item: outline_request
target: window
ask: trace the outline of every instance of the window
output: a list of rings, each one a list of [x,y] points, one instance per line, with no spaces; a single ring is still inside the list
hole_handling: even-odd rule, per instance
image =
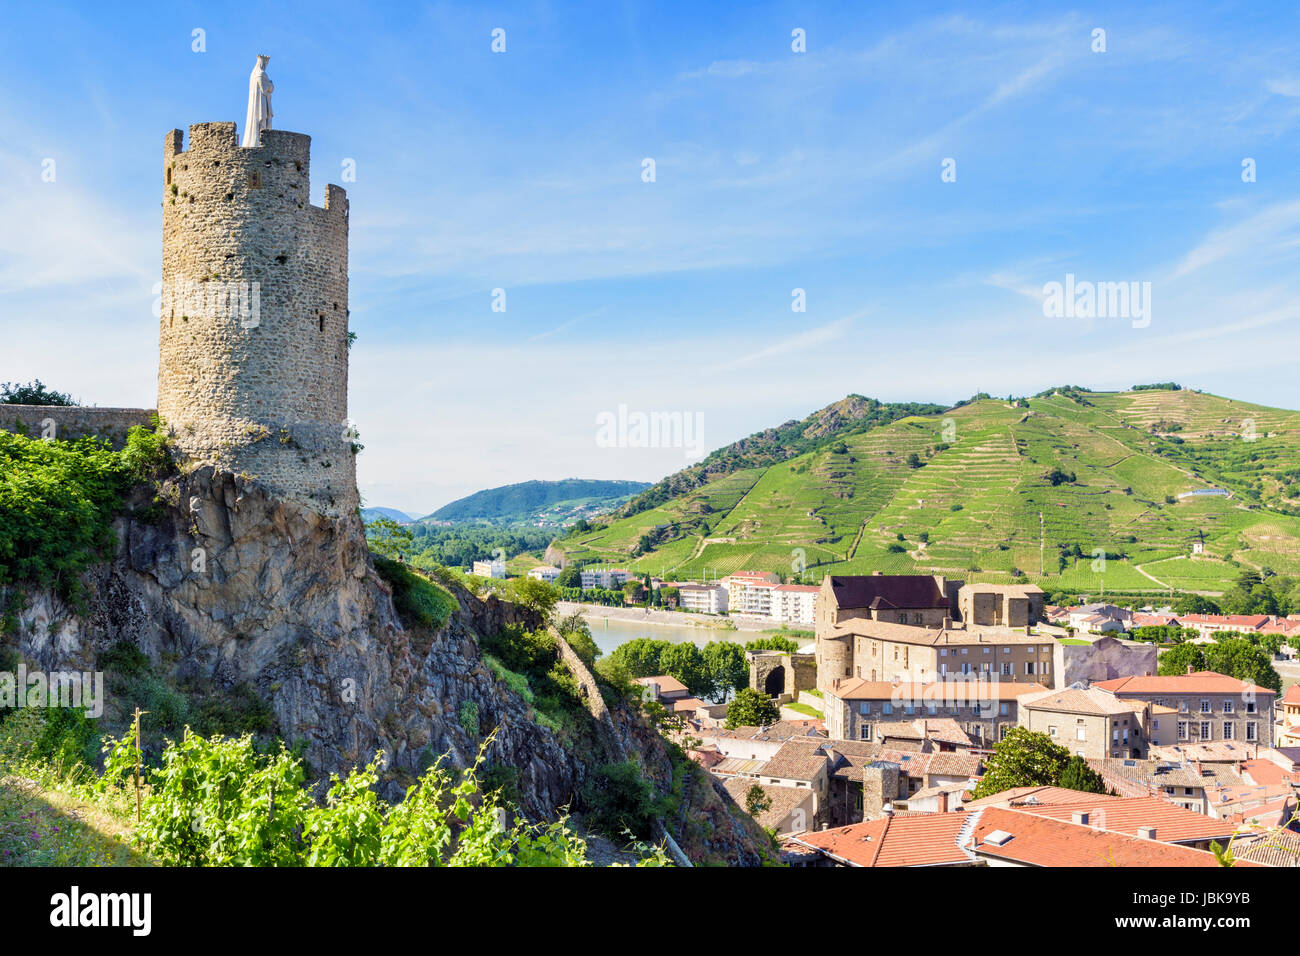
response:
[[[1257,734],[1257,724],[1254,722],[1246,722],[1246,741],[1254,741],[1258,739]]]
[[[1188,722],[1183,721],[1179,721],[1177,727],[1177,739],[1182,740],[1186,740],[1188,737]]]
[[[1083,725],[1076,728],[1076,736],[1078,740],[1082,741],[1086,741],[1086,729]]]
[[[870,714],[870,705],[868,702],[864,702],[859,705],[859,714],[865,716]]]
[[[1001,674],[1004,676],[1013,676],[1012,662],[1002,662],[1001,667]]]
[[[1025,661],[1025,675],[1033,675],[1035,672],[1035,663],[1032,661]]]
[[[1223,736],[1225,740],[1230,740],[1235,738],[1235,726],[1233,721],[1225,721],[1223,724]]]
[[[1048,729],[1048,733],[1049,737],[1053,738],[1057,737],[1058,732],[1058,728],[1054,725],[1049,725]]]
[[[890,715],[893,713],[892,704],[893,703],[885,702],[881,704],[881,710],[882,714],[886,715]]]
[[[941,657],[946,656],[947,656],[947,649],[940,649],[939,653]]]
[[[1212,731],[1212,724],[1208,721],[1203,721],[1200,725],[1200,740],[1213,740]]]
[[[961,673],[964,675],[968,675],[970,672],[970,662],[962,662],[961,667]]]
[[[860,738],[863,740],[870,740],[871,736],[872,728],[870,724],[863,724],[860,728]]]
[[[1180,700],[1178,704],[1178,709],[1179,713],[1187,713],[1189,709],[1188,704],[1186,700]]]
[[[999,710],[1001,716],[1009,716],[1009,704],[1004,702],[1000,704],[1000,712]]]
[[[985,646],[982,650],[982,652],[986,655],[990,653],[990,648],[986,647]]]
[[[1160,727],[1159,719],[1152,719],[1152,729],[1158,731]]]
[[[1246,713],[1251,714],[1256,713],[1256,703],[1252,700],[1248,700],[1246,703]]]
[[[1204,714],[1205,713],[1211,713],[1211,702],[1203,698],[1200,702],[1200,712]]]
[[[1234,712],[1234,703],[1230,698],[1224,700],[1222,706],[1223,713],[1230,714]]]

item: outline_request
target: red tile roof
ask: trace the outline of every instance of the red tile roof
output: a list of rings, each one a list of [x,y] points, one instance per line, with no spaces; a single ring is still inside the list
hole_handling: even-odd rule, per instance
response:
[[[1119,866],[1124,867],[1215,867],[1220,865],[1212,853],[1163,842],[1164,837],[1157,831],[1160,840],[1145,839],[1123,833],[1103,831],[1042,815],[1039,810],[1029,811],[998,808],[981,810],[973,827],[969,847],[978,854],[1028,865],[1055,867]]]
[[[1248,689],[1258,696],[1275,696],[1275,691],[1225,675],[1210,671],[1200,671],[1189,674],[1131,676],[1096,682],[1092,686],[1118,694],[1134,693],[1139,694],[1167,693],[1172,694],[1218,693],[1238,694]]]
[[[962,829],[970,820],[969,815],[961,812],[939,814],[920,814],[885,818],[805,835],[797,839],[801,844],[815,848],[835,860],[851,866],[871,867],[967,865],[973,861],[958,846],[957,841]]]
[[[1035,806],[1022,806],[1018,808],[1028,813],[1070,822],[1074,813],[1081,811],[1088,814],[1088,827],[1137,837],[1139,827],[1154,827],[1161,842],[1178,843],[1230,838],[1236,828],[1228,823],[1182,807],[1155,796],[1112,798],[1088,794],[1077,794],[1074,801]]]
[[[1071,804],[1077,803],[1086,796],[1089,801],[1108,801],[1118,799],[1109,795],[1093,794],[1084,794],[1079,791],[1052,786],[1026,786],[1009,789],[996,794],[968,802],[965,806],[971,810],[989,807],[1017,807],[1037,805]]]
[[[1300,683],[1296,683],[1288,687],[1282,699],[1284,704],[1300,705]]]

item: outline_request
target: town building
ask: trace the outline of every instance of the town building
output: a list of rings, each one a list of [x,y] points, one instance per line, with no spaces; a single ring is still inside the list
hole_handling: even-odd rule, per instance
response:
[[[859,620],[839,628],[832,634],[817,633],[818,687],[825,693],[838,680],[849,676],[869,681],[899,681],[922,682],[969,679],[1051,685],[1056,641],[1051,636],[1004,628],[960,628],[945,618],[938,627],[906,625],[874,620]]]
[[[920,719],[951,718],[978,748],[991,748],[1019,723],[1018,697],[1023,693],[1048,690],[1040,685],[980,679],[922,682],[869,681],[853,678],[839,681],[823,692],[824,712],[828,734],[834,739],[879,741],[878,725]]]
[[[967,627],[982,626],[1024,627],[1042,619],[1044,604],[1044,591],[1035,585],[1011,585],[965,584],[958,589],[958,605],[960,618]]]
[[[1146,701],[1123,699],[1097,689],[1069,689],[1023,694],[1018,699],[1019,723],[1028,730],[1043,733],[1073,754],[1090,759],[1144,757],[1151,743],[1173,743],[1175,709]]]
[[[478,576],[487,578],[504,579],[507,575],[505,562],[500,560],[491,560],[487,561],[474,561],[472,565],[472,574]]]
[[[700,613],[723,614],[728,612],[728,591],[719,585],[709,585],[689,583],[675,583],[670,585],[678,590],[678,605],[684,610]]]
[[[621,588],[630,577],[630,573],[625,569],[597,569],[591,570],[585,569],[580,572],[581,586],[584,590],[596,589],[613,590]]]
[[[1095,687],[1125,701],[1142,701],[1174,708],[1175,741],[1202,744],[1213,742],[1232,742],[1263,747],[1272,747],[1274,700],[1278,694],[1270,689],[1214,672],[1203,671],[1171,676],[1152,675],[1124,677],[1097,683]]]
[[[773,588],[771,594],[772,617],[775,621],[785,624],[810,627],[814,625],[816,600],[820,592],[818,587],[808,585],[782,584]]]
[[[542,565],[533,568],[528,571],[528,577],[548,583],[554,583],[559,577],[562,572],[560,568],[548,565]]]

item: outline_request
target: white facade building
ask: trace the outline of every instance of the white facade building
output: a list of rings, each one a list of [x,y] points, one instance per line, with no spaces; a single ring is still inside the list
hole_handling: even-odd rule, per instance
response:
[[[496,560],[489,561],[474,561],[472,568],[472,573],[477,576],[502,579],[506,578],[506,566],[504,561]]]
[[[553,566],[543,565],[528,570],[528,577],[549,583],[552,583],[557,580],[561,573],[561,569]]]
[[[670,586],[676,587],[679,592],[679,606],[686,610],[704,613],[717,614],[726,613],[728,609],[728,592],[719,585],[707,585],[687,583],[677,583]]]

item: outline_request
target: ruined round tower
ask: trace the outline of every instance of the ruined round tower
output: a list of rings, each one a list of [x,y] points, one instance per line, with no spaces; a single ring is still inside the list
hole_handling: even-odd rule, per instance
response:
[[[347,419],[348,351],[348,204],[344,189],[328,184],[322,209],[309,200],[309,135],[265,128],[256,147],[239,147],[234,122],[192,124],[186,150],[181,129],[171,131],[165,139],[163,181],[163,253],[158,410],[177,447],[192,463],[209,464],[257,480],[273,493],[333,517],[356,509],[355,434]]]

